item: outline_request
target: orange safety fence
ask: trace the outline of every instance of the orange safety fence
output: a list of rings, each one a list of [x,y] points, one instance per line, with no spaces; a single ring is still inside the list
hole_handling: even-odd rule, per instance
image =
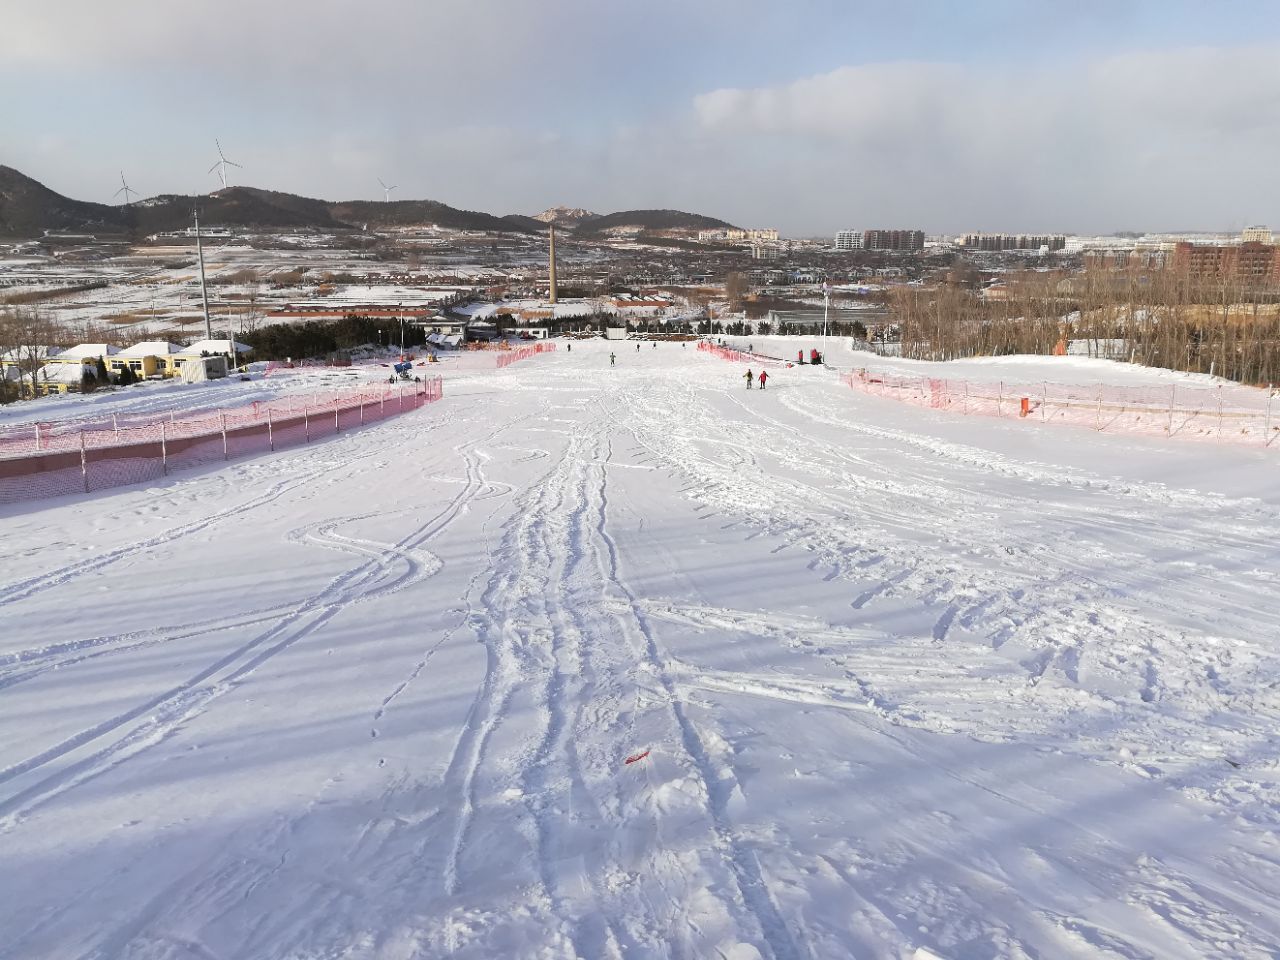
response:
[[[920,406],[964,414],[1022,419],[1038,422],[1068,423],[1104,432],[1118,432],[1239,443],[1267,447],[1280,438],[1280,406],[1275,401],[1277,391],[1270,389],[1203,387],[1180,385],[1138,387],[1098,384],[984,382],[904,376],[859,369],[840,376],[850,388]]]
[[[786,361],[721,346],[706,340],[698,340],[697,350],[709,353],[713,356],[730,361],[752,363],[759,365],[785,365]]]
[[[496,358],[496,367],[500,369],[519,361],[543,353],[556,351],[556,343],[543,341],[536,344],[519,347],[503,353]]]
[[[0,504],[87,492],[158,479],[179,468],[262,453],[319,439],[418,408],[443,397],[442,379],[436,376],[420,382],[295,395],[239,407],[177,412],[162,416],[104,418],[0,427]]]

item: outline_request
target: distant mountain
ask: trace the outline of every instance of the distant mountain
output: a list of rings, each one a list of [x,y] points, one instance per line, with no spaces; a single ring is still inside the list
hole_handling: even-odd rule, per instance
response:
[[[575,237],[605,236],[613,233],[634,230],[644,233],[667,231],[691,231],[732,228],[732,224],[711,217],[674,210],[634,210],[617,212],[596,218],[576,228]]]
[[[326,204],[330,212],[337,220],[350,225],[395,226],[433,225],[449,229],[512,232],[533,232],[533,228],[511,223],[508,219],[481,212],[457,209],[437,201],[427,200],[401,200],[388,202],[368,201],[348,201]]]
[[[501,217],[503,221],[511,224],[513,229],[518,229],[539,232],[547,231],[547,224],[532,217],[520,214],[511,214]]]
[[[104,233],[126,233],[136,236],[182,229],[190,225],[192,209],[199,203],[202,221],[210,226],[240,226],[271,229],[315,228],[330,229],[432,225],[450,229],[538,234],[550,223],[572,230],[577,237],[591,238],[627,231],[650,233],[728,228],[732,225],[715,218],[673,210],[631,210],[601,216],[580,208],[554,207],[534,217],[515,215],[500,217],[481,212],[462,210],[432,200],[368,201],[361,200],[333,202],[238,185],[203,196],[162,195],[119,206],[73,200],[61,195],[12,168],[0,165],[0,237],[37,237],[47,230],[80,230]]]
[[[0,165],[0,235],[21,237],[38,236],[45,230],[77,229],[90,228],[117,231],[126,228],[126,218],[122,216],[120,208],[102,204],[72,200],[60,195],[11,167]]]
[[[543,226],[526,219],[500,218],[486,213],[460,210],[432,200],[383,202],[361,201],[332,202],[248,187],[232,187],[204,196],[162,195],[135,202],[130,206],[117,206],[70,200],[10,167],[0,166],[0,236],[35,237],[47,230],[87,230],[101,232],[127,232],[138,236],[190,226],[192,210],[198,202],[203,220],[206,224],[285,229],[307,227],[334,229],[391,226],[434,225],[449,229],[535,233]]]
[[[582,208],[572,208],[565,206],[555,206],[533,216],[533,219],[546,224],[553,224],[560,226],[576,227],[580,224],[598,219],[600,215]]]

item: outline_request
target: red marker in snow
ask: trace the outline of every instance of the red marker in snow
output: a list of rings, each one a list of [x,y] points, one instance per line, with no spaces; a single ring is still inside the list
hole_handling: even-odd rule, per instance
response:
[[[626,759],[624,765],[629,765],[644,759],[649,756],[650,750],[647,749],[641,753],[633,754]]]

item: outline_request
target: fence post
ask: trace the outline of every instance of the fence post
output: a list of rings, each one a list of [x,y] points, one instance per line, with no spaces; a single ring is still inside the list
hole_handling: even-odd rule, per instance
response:
[[[1003,383],[1001,379],[998,383],[997,414],[999,418],[1003,416],[1002,408],[1003,396]]]
[[[304,443],[309,443],[309,417],[308,408],[304,403],[303,407],[304,423]]]
[[[1223,415],[1223,402],[1222,398],[1221,387],[1219,387],[1217,396],[1218,406],[1218,418],[1217,441],[1220,442],[1222,437]]]
[[[80,454],[82,473],[82,479],[85,493],[89,493],[89,483],[87,475],[87,462],[84,432],[83,428],[80,428],[79,435]]]
[[[966,416],[969,412],[969,386],[968,381],[964,381],[964,393],[963,412]]]
[[[224,449],[224,460],[229,459],[229,455],[226,425],[226,420],[225,413],[220,410],[220,421],[222,438]]]
[[[41,443],[40,424],[37,422],[34,426],[36,445],[36,450],[41,451]]]
[[[385,403],[386,393],[385,386],[380,389],[380,417],[385,417]]]
[[[268,429],[269,449],[274,452],[273,429],[272,409],[268,405],[267,410]]]
[[[119,439],[119,432],[117,414],[113,413],[112,416],[113,424],[113,428],[115,435],[115,439],[118,445]]]
[[[1101,426],[1102,394],[1103,390],[1101,382],[1097,386],[1097,406],[1095,422],[1095,430],[1100,432],[1102,428]]]
[[[1167,431],[1170,437],[1173,435],[1173,424],[1175,407],[1176,393],[1176,385],[1172,385],[1170,392],[1170,399],[1168,417],[1168,424]]]
[[[162,473],[167,476],[167,425],[162,419],[161,424],[161,441],[162,463]],[[224,436],[224,450],[225,448],[225,434]]]
[[[1042,423],[1047,419],[1047,380],[1042,383]]]
[[[403,402],[403,386],[398,387],[399,405],[399,411],[402,412],[404,407]]]
[[[359,421],[362,426],[364,422],[363,409],[363,392],[359,396]]]
[[[334,399],[335,429],[335,434],[340,433],[340,407],[337,401],[336,394]]]

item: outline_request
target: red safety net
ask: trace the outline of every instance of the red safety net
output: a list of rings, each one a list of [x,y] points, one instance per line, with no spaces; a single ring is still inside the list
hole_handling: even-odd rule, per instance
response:
[[[293,395],[240,407],[182,411],[163,416],[122,416],[25,424],[0,428],[0,503],[88,492],[156,479],[182,467],[257,454],[317,440],[414,409],[443,397],[442,378],[435,377],[419,382]]]
[[[1275,391],[1242,387],[1132,386],[1093,384],[982,382],[896,375],[859,369],[842,375],[842,380],[852,388],[920,406],[962,414],[1024,419],[1033,422],[1069,423],[1103,432],[1120,432],[1247,444],[1268,447],[1280,437],[1280,404],[1275,404]]]

